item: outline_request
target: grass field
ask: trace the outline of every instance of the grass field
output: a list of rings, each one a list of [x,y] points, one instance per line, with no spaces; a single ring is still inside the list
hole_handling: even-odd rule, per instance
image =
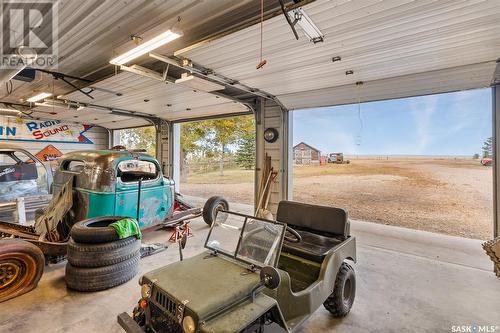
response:
[[[294,166],[294,200],[318,204],[327,204],[348,209],[351,218],[472,238],[486,239],[492,237],[492,168],[480,166],[477,161],[460,159],[410,159],[399,158],[386,160],[354,159],[350,164],[318,166]],[[215,194],[226,196],[230,201],[253,204],[253,170],[226,170],[221,178],[218,171],[203,174],[191,175],[182,185],[181,192],[195,196],[207,197]]]
[[[215,171],[199,174],[192,174],[188,176],[187,183],[192,184],[235,184],[249,182],[253,182],[254,176],[254,170],[231,169],[229,170],[224,170],[224,174],[225,175],[221,176],[219,171]]]

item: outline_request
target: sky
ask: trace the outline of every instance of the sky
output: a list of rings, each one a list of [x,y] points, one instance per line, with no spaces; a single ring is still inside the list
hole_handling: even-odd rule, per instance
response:
[[[293,139],[294,145],[302,141],[320,150],[325,154],[332,152],[342,152],[346,154],[357,155],[464,155],[471,156],[476,153],[481,154],[482,143],[492,135],[492,110],[491,89],[485,88],[458,92],[367,103],[311,109],[293,111]]]

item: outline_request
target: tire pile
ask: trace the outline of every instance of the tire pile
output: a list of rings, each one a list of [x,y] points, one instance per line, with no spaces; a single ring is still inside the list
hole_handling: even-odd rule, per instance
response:
[[[138,272],[141,242],[134,237],[119,239],[114,229],[107,225],[122,219],[122,217],[99,217],[76,223],[71,230],[71,237],[68,243],[68,262],[66,266],[66,283],[68,288],[79,291],[98,291],[108,289],[124,283],[132,279]]]

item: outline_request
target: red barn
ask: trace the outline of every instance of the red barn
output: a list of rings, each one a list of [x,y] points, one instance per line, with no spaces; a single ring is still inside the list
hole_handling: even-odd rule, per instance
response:
[[[321,151],[303,142],[301,142],[293,147],[294,159],[294,164],[303,165],[319,165],[320,161]]]

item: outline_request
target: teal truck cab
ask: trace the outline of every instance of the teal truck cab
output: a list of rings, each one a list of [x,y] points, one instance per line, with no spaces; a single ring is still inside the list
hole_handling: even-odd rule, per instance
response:
[[[166,226],[175,224],[181,221],[201,215],[201,209],[192,207],[184,201],[180,195],[175,193],[174,183],[171,179],[164,177],[159,162],[148,154],[121,149],[113,150],[81,151],[72,152],[62,156],[59,160],[59,166],[54,175],[53,192],[57,193],[68,180],[72,178],[73,186],[73,204],[70,213],[74,222],[90,218],[102,216],[130,216],[138,219],[141,229],[161,225]]]

